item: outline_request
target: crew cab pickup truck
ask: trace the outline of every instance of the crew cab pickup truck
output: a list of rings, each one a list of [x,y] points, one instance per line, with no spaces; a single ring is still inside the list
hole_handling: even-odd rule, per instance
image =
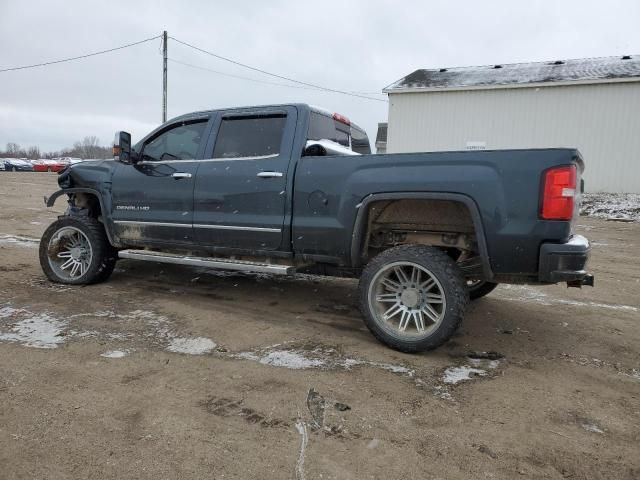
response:
[[[366,325],[377,338],[391,347],[408,353],[433,349],[449,339],[462,320],[469,300],[488,294],[499,283],[593,285],[593,277],[584,270],[591,247],[584,237],[574,234],[584,162],[575,148],[392,154],[372,155],[366,133],[346,118],[302,103],[198,112],[180,116],[160,126],[132,147],[130,134],[117,132],[113,160],[91,161],[70,166],[58,176],[61,189],[46,200],[49,207],[61,196],[68,196],[69,209],[43,233],[39,255],[43,271],[51,281],[69,284],[90,284],[108,279],[118,258],[287,275],[299,272],[359,278],[359,302]]]

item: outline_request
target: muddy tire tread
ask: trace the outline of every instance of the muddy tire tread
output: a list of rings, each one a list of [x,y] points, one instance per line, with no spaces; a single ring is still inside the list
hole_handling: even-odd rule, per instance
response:
[[[117,251],[109,242],[103,225],[95,219],[90,217],[78,217],[66,216],[60,218],[51,224],[45,231],[40,242],[39,253],[39,260],[44,273],[51,282],[75,285],[84,284],[93,284],[102,282],[108,279],[114,270],[117,260]],[[49,264],[47,251],[50,237],[63,226],[72,226],[82,230],[88,237],[92,247],[94,258],[88,272],[81,279],[73,280],[60,278],[54,273]]]
[[[359,304],[366,326],[378,340],[396,350],[406,353],[416,353],[435,349],[448,341],[460,326],[469,300],[468,290],[464,276],[454,260],[438,248],[420,245],[401,245],[384,251],[372,259],[365,267],[360,278],[359,291]],[[388,264],[397,261],[408,261],[422,265],[430,270],[437,276],[445,291],[447,303],[446,314],[440,327],[431,335],[424,339],[416,341],[406,341],[392,336],[379,327],[369,311],[368,302],[368,291],[370,282],[378,270]]]

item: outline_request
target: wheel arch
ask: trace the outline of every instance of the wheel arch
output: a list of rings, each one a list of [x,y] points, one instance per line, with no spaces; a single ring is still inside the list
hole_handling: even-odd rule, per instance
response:
[[[58,198],[64,195],[83,193],[91,195],[95,197],[99,204],[100,210],[103,220],[103,225],[108,239],[111,245],[117,246],[109,226],[110,224],[109,220],[110,218],[109,211],[105,206],[104,201],[100,192],[94,189],[83,187],[62,189],[55,192],[50,196],[45,198],[45,203],[48,208],[53,207]]]
[[[491,280],[494,276],[491,268],[489,255],[484,228],[478,207],[474,200],[466,195],[454,193],[438,192],[388,192],[369,195],[362,200],[357,213],[352,232],[350,254],[351,265],[356,268],[362,267],[361,254],[368,228],[368,221],[371,205],[376,202],[383,201],[406,200],[447,201],[459,203],[465,206],[469,213],[476,236],[483,274],[486,280]]]

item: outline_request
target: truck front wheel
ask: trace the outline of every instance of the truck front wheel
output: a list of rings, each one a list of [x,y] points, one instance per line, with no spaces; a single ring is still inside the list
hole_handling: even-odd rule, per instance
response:
[[[96,283],[106,280],[112,273],[117,260],[117,251],[110,245],[102,224],[90,217],[75,217],[67,216],[59,219],[48,227],[41,238],[39,250],[39,257],[41,266],[48,279],[54,282],[66,284],[87,284]]]
[[[366,325],[376,338],[390,347],[403,352],[412,353],[434,349],[446,342],[453,334],[461,323],[469,298],[465,278],[453,259],[437,248],[417,245],[402,245],[382,252],[367,264],[362,273],[359,286],[360,305]]]

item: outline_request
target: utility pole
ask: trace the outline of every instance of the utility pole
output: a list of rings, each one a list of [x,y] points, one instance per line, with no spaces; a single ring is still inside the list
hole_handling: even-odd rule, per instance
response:
[[[167,31],[163,31],[163,88],[162,111],[162,123],[165,123],[167,120],[167,42],[168,36]]]

